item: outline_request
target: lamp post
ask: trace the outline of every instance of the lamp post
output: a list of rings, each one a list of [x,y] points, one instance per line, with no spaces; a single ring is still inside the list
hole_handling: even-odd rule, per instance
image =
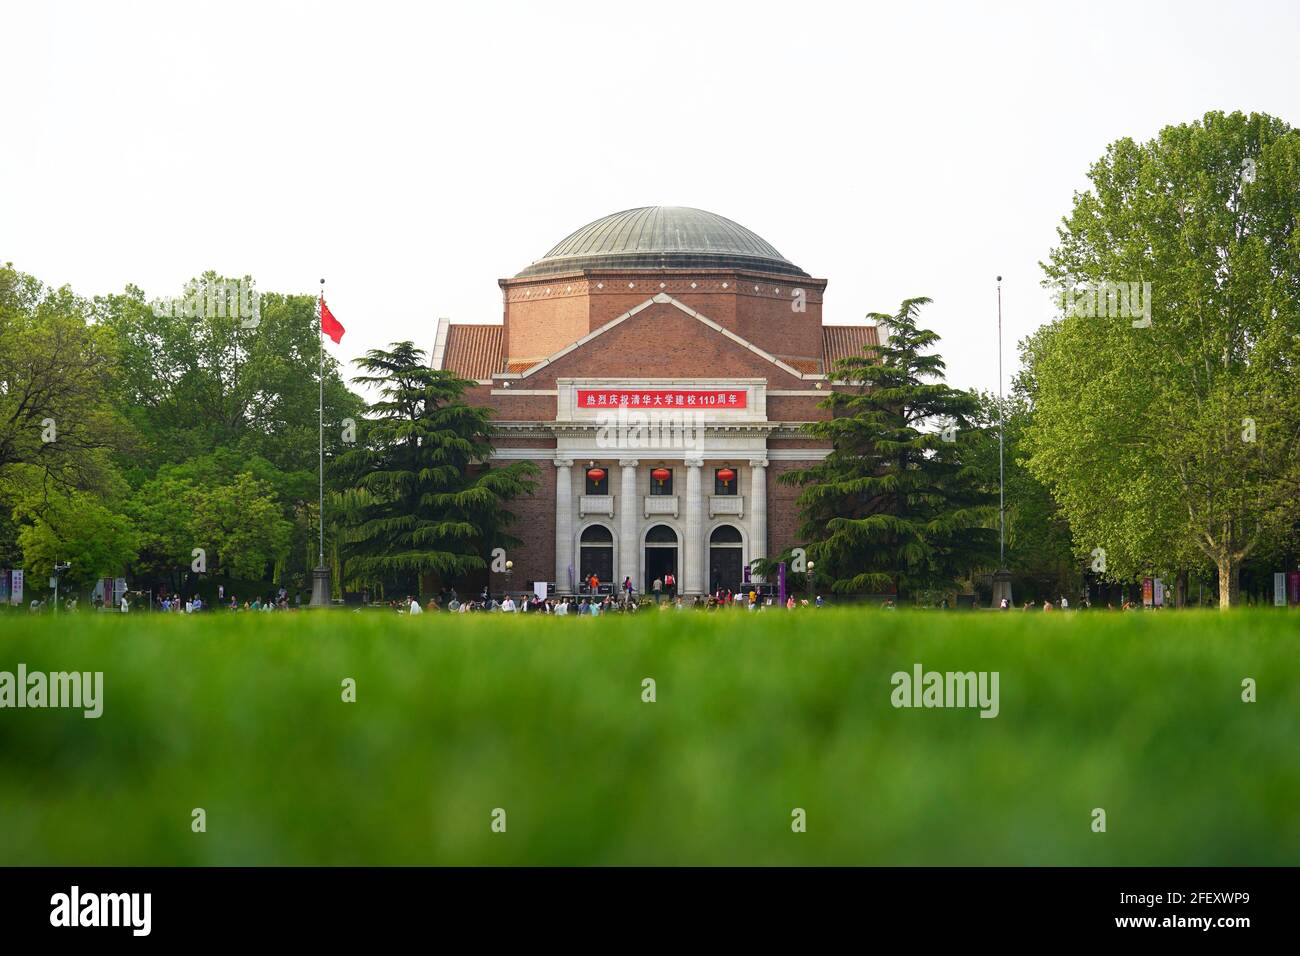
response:
[[[506,591],[508,596],[512,589],[512,584],[513,560],[506,560],[505,565]]]
[[[806,577],[807,581],[808,599],[810,606],[813,599],[815,561],[809,560],[806,565],[807,571]]]
[[[53,613],[57,615],[59,608],[59,583],[61,574],[65,571],[70,568],[71,561],[61,563],[56,561],[53,569],[54,603]]]

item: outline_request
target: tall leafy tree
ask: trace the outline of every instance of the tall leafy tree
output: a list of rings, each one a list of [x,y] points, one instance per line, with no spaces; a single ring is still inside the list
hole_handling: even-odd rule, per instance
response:
[[[1149,310],[1115,309],[1109,296],[1068,306],[1035,348],[1036,399],[1034,421],[1029,430],[1030,467],[1050,488],[1069,519],[1077,541],[1135,569],[1166,566],[1193,550],[1218,570],[1221,607],[1237,603],[1240,566],[1251,557],[1280,550],[1294,530],[1300,476],[1300,294],[1300,137],[1282,121],[1265,115],[1208,113],[1200,122],[1168,127],[1149,143],[1119,139],[1090,170],[1091,190],[1077,194],[1044,270],[1050,286],[1072,288],[1150,283]]]
[[[71,564],[61,579],[66,591],[87,587],[102,575],[116,575],[125,571],[127,564],[136,557],[137,534],[129,518],[108,508],[93,494],[75,490],[56,490],[47,494],[34,495],[20,502],[14,513],[23,519],[18,537],[24,558],[24,565],[33,585],[52,574],[55,563],[65,562]]]
[[[177,298],[148,300],[135,286],[98,302],[104,325],[115,335],[118,364],[115,380],[116,396],[144,438],[144,449],[127,464],[148,476],[163,464],[181,462],[223,448],[243,458],[259,457],[285,472],[316,471],[317,429],[319,333],[313,296],[256,293],[249,278],[232,279],[209,272],[190,282]],[[325,354],[325,418],[329,427],[359,415],[364,403],[343,382],[337,361]],[[326,428],[326,441],[334,452],[341,450],[341,427]]]
[[[358,432],[358,447],[342,455],[337,466],[350,485],[340,498],[347,522],[346,578],[398,585],[410,593],[419,593],[422,576],[432,574],[447,580],[485,569],[491,548],[515,543],[506,530],[513,518],[506,506],[510,499],[533,490],[537,468],[527,461],[494,468],[487,465],[492,452],[490,410],[465,403],[463,393],[472,384],[447,371],[431,369],[423,352],[409,342],[399,342],[384,350],[373,350],[355,362],[364,373],[353,381],[375,389],[380,398],[370,406]]]
[[[119,482],[109,460],[110,449],[130,449],[129,434],[110,402],[111,379],[115,365],[115,344],[111,335],[92,321],[92,306],[67,288],[53,289],[7,264],[0,268],[0,496],[18,497],[14,485],[35,479],[66,494],[74,490],[103,489]]]
[[[996,557],[996,535],[989,526],[996,500],[970,457],[978,437],[970,419],[979,406],[976,395],[953,389],[942,381],[945,365],[940,355],[931,353],[940,336],[918,326],[918,314],[929,298],[904,299],[895,315],[871,315],[888,334],[883,344],[838,362],[833,373],[838,384],[822,404],[834,417],[805,426],[811,435],[830,442],[833,450],[820,464],[783,474],[780,480],[803,487],[799,499],[808,556],[816,562],[816,576],[839,592],[884,591],[895,588],[902,597],[922,589],[945,586]]]

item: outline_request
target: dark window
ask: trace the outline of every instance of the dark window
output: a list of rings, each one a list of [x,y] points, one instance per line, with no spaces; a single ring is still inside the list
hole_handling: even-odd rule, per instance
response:
[[[648,530],[645,541],[648,545],[667,544],[676,546],[678,540],[676,534],[671,527],[664,525],[657,525]]]
[[[601,525],[592,525],[584,530],[582,536],[582,543],[585,545],[594,544],[592,545],[607,544],[612,546],[613,539],[610,530]]]
[[[720,525],[713,532],[710,538],[710,543],[715,545],[728,544],[742,544],[742,535],[738,529],[729,525]]]
[[[728,466],[724,468],[714,469],[715,481],[714,496],[738,495],[738,480],[739,476],[737,470]]]
[[[654,496],[672,496],[673,492],[673,469],[660,467],[650,469],[650,494]]]
[[[589,495],[603,495],[608,494],[609,482],[609,470],[601,465],[588,469],[585,475],[585,493]]]

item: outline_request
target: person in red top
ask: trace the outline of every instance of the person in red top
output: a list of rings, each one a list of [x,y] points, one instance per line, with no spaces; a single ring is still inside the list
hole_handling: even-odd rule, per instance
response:
[[[675,577],[671,570],[669,570],[664,577],[664,584],[671,602],[675,597],[675,588],[676,582]]]

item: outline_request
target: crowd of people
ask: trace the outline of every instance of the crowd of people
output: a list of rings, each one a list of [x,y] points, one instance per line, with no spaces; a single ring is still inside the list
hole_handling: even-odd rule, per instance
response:
[[[662,610],[716,610],[730,608],[759,611],[782,606],[776,595],[760,593],[757,587],[741,591],[719,588],[712,594],[687,597],[676,594],[675,582],[669,574],[667,588],[658,580],[660,587],[652,589],[655,597],[637,596],[626,579],[620,594],[601,593],[598,581],[587,581],[586,593],[546,598],[530,593],[491,595],[486,588],[475,598],[461,598],[454,589],[446,589],[422,605],[417,598],[408,596],[402,601],[389,601],[389,607],[399,613],[418,614],[429,612],[469,613],[480,612],[531,613],[598,616],[611,613],[628,614],[655,608]],[[820,594],[812,601],[788,595],[784,603],[786,610],[823,606],[824,602]]]

